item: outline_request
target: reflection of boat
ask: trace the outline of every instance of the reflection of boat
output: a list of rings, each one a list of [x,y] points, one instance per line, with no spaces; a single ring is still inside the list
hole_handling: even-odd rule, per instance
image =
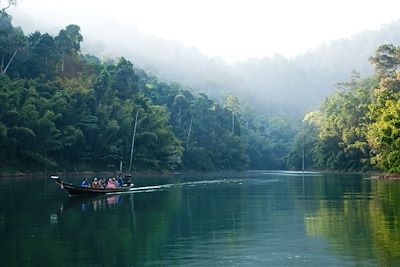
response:
[[[107,196],[101,195],[89,196],[91,195],[80,195],[69,199],[63,203],[61,208],[61,212],[72,207],[78,208],[83,212],[98,211],[116,207],[118,205],[124,202],[122,196],[123,195],[108,195]]]
[[[72,209],[79,210],[82,212],[94,212],[107,210],[116,208],[118,205],[123,204],[130,196],[132,200],[132,195],[122,195],[120,194],[106,195],[77,195],[73,197],[66,199],[61,205],[59,209],[57,209],[49,215],[50,223],[52,225],[58,224],[60,218],[63,213],[67,210]]]
[[[76,186],[72,184],[64,182],[57,176],[51,176],[51,177],[55,182],[57,184],[71,196],[74,195],[91,195],[110,194],[130,191],[133,186],[129,184],[125,186],[121,187],[111,188],[102,188],[84,187]]]

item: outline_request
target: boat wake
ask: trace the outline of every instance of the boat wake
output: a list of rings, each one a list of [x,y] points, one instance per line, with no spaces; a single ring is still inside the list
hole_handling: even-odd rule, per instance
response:
[[[141,193],[148,192],[161,191],[174,188],[186,188],[199,187],[215,185],[238,185],[246,183],[252,184],[257,183],[266,183],[277,182],[281,180],[275,179],[268,180],[260,179],[235,179],[233,178],[231,179],[206,180],[178,183],[158,185],[148,186],[132,187],[129,191],[117,193],[118,194]]]

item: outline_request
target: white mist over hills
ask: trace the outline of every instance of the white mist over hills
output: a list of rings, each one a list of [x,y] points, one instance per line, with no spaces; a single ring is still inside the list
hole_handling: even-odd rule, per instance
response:
[[[349,39],[343,39],[331,42],[290,59],[277,55],[260,59],[251,59],[233,64],[227,64],[220,58],[209,58],[196,49],[188,47],[176,42],[168,41],[157,37],[144,35],[127,27],[126,31],[130,37],[106,34],[113,37],[104,39],[100,42],[89,33],[85,35],[87,41],[83,47],[84,51],[104,58],[124,56],[140,67],[167,81],[176,81],[193,88],[198,92],[203,92],[222,101],[227,95],[232,94],[239,96],[241,100],[263,108],[267,111],[276,110],[287,110],[301,114],[316,108],[324,98],[336,90],[335,84],[349,79],[353,70],[360,73],[364,77],[373,73],[373,68],[368,59],[373,55],[377,47],[385,43],[400,44],[400,22],[395,22],[376,31],[365,31],[358,34]]]
[[[189,47],[195,47],[209,58],[219,56],[229,63],[255,58],[271,57],[276,53],[291,58],[321,44],[342,38],[348,38],[366,29],[375,30],[385,23],[391,22],[399,18],[400,1],[394,0],[366,0],[362,1],[334,0],[323,1],[317,0],[284,0],[276,1],[254,0],[154,0],[116,0],[112,1],[102,0],[18,0],[18,6],[9,10],[13,13],[18,12],[25,13],[24,17],[32,16],[32,22],[47,27],[60,27],[70,24],[79,24],[85,34],[90,31],[101,39],[106,39],[104,32],[120,32],[127,37],[126,26],[129,25],[148,35],[158,36],[166,40],[174,40]]]
[[[80,24],[80,18],[83,14],[78,13],[75,22],[72,16],[67,24],[63,20],[51,22],[32,17],[23,10],[13,9],[14,25],[20,25],[26,33],[38,30],[55,34],[69,24],[76,24],[80,25],[84,41],[82,48],[83,52],[92,54],[105,59],[123,56],[130,60],[137,66],[146,70],[167,81],[176,81],[193,88],[196,92],[204,92],[215,98],[222,100],[229,94],[238,95],[243,102],[247,102],[254,106],[261,107],[264,111],[283,110],[300,115],[317,107],[323,99],[335,90],[334,84],[348,79],[354,69],[363,76],[371,74],[373,70],[368,60],[378,46],[385,43],[391,43],[398,45],[400,41],[400,25],[399,21],[384,26],[377,30],[364,31],[350,38],[330,42],[289,59],[276,54],[271,57],[265,57],[261,59],[250,59],[232,64],[227,64],[220,58],[209,58],[197,49],[177,42],[142,33],[131,25],[110,18],[106,16],[95,23]],[[294,35],[293,40],[293,46],[300,36]]]

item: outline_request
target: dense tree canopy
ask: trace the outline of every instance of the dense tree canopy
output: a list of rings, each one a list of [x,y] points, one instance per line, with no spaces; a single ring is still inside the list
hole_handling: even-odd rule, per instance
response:
[[[242,105],[236,96],[229,96],[225,104],[218,103],[204,94],[195,95],[191,89],[178,84],[158,80],[155,76],[135,67],[133,63],[122,57],[114,61],[104,62],[94,56],[81,54],[80,47],[83,38],[78,25],[70,25],[59,31],[58,36],[37,32],[25,36],[21,29],[12,26],[10,17],[6,13],[0,23],[0,57],[1,63],[0,86],[0,168],[7,170],[41,170],[45,169],[84,170],[90,169],[117,170],[121,161],[128,166],[136,113],[138,117],[132,167],[136,170],[158,170],[187,169],[210,170],[258,168],[282,168],[292,132],[284,131],[288,123],[278,119],[255,116],[248,106]]]
[[[399,64],[400,48],[392,45],[382,45],[377,49],[375,55],[369,59],[376,69],[376,75],[370,78],[360,79],[355,76],[348,82],[340,84],[342,91],[327,98],[319,110],[305,115],[305,130],[314,127],[314,131],[310,134],[312,141],[311,154],[308,154],[309,160],[309,168],[344,170],[367,170],[373,167],[390,172],[400,172],[400,80]],[[288,162],[290,167],[298,167],[300,149],[297,144],[289,155]],[[296,143],[300,142],[299,137]]]
[[[208,170],[237,169],[301,169],[304,161],[305,169],[329,169],[349,171],[362,171],[375,168],[390,172],[400,172],[400,94],[399,47],[392,45],[381,45],[370,59],[376,71],[374,76],[361,79],[355,72],[349,81],[338,84],[339,91],[326,99],[318,110],[305,115],[302,128],[296,120],[278,112],[268,116],[231,94],[219,102],[202,93],[196,95],[192,89],[175,82],[161,81],[152,74],[138,68],[131,62],[123,57],[113,60],[103,61],[95,56],[83,54],[80,49],[83,38],[78,25],[69,25],[55,36],[45,33],[35,32],[26,37],[21,28],[13,27],[11,17],[3,11],[0,24],[0,168],[4,170],[39,170],[48,169],[85,170],[89,169],[116,170],[121,162],[128,166],[136,114],[138,114],[137,129],[133,158],[133,169],[138,170],[162,170],[185,169]]]

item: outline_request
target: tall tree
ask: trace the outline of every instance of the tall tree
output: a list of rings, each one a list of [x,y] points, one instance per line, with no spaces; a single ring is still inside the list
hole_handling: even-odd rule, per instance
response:
[[[232,116],[232,129],[231,131],[233,135],[235,132],[235,116],[239,116],[240,112],[240,104],[238,98],[232,95],[229,95],[226,100],[225,103],[225,107],[231,112]]]
[[[83,38],[81,34],[80,33],[80,28],[78,25],[70,24],[72,25],[68,25],[65,29],[60,30],[59,34],[55,37],[55,41],[61,55],[61,72],[64,72],[65,68],[65,57],[74,55],[80,51],[80,44],[83,40]]]

